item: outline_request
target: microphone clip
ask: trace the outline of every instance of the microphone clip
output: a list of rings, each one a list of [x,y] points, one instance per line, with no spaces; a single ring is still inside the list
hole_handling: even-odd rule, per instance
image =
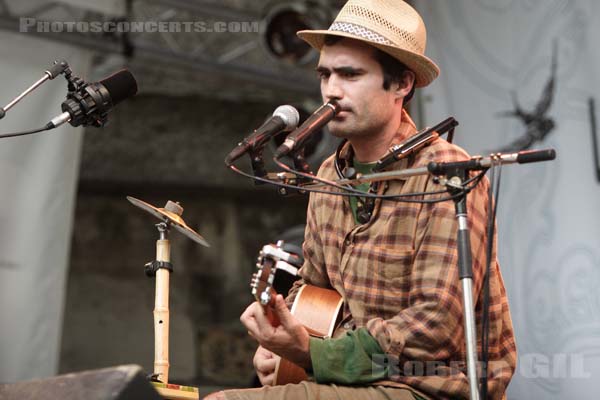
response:
[[[292,152],[292,157],[294,168],[295,170],[300,172],[306,174],[314,175],[308,162],[306,161],[304,148],[303,148],[293,153]],[[302,184],[311,182],[310,178],[302,176],[298,176],[297,181],[298,184]]]
[[[376,165],[373,169],[373,172],[380,172],[390,165],[410,155],[428,145],[435,140],[441,135],[449,131],[449,139],[450,143],[452,140],[454,129],[459,123],[452,117],[450,117],[433,127],[426,128],[410,137],[401,143],[390,148],[388,154],[378,161]]]
[[[265,178],[268,174],[266,170],[264,161],[263,156],[263,149],[264,148],[260,147],[256,149],[251,149],[248,154],[250,158],[252,170],[255,177]],[[259,180],[254,180],[255,185],[261,185],[266,183]]]
[[[108,119],[108,113],[111,107],[111,99],[110,94],[104,86],[87,83],[81,78],[73,74],[68,67],[64,72],[64,76],[68,83],[68,92],[65,100],[61,106],[62,111],[70,113],[71,119],[70,124],[75,127],[82,125],[86,126],[103,127],[106,123]]]
[[[76,92],[82,89],[86,84],[84,80],[74,75],[71,69],[67,66],[62,73],[68,83],[68,93]]]

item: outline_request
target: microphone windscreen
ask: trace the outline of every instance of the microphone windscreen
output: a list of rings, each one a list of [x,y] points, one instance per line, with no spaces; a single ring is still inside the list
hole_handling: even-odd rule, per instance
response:
[[[138,89],[136,80],[129,70],[123,69],[100,81],[99,83],[105,86],[110,95],[113,106],[119,103],[123,100],[133,96],[136,94]]]
[[[298,125],[300,117],[298,112],[296,108],[290,105],[281,105],[274,111],[273,116],[277,116],[283,120],[286,125],[284,129],[286,131],[290,131],[296,129]]]
[[[545,161],[554,160],[556,157],[556,151],[553,149],[545,149],[541,150],[528,150],[519,152],[516,159],[517,163],[523,164],[526,163]]]

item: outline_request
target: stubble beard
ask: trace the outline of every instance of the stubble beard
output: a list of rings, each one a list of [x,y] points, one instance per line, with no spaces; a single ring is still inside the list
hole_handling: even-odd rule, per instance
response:
[[[364,140],[370,137],[376,137],[382,130],[384,126],[361,126],[351,119],[347,117],[344,121],[336,121],[334,120],[330,122],[328,128],[331,134],[336,137],[348,139],[350,140],[354,138]]]

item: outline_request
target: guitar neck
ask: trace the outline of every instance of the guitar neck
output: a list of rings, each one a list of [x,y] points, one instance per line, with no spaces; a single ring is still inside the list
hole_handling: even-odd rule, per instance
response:
[[[341,299],[338,293],[331,290],[326,290],[316,289],[317,295],[313,292],[308,295],[304,295],[303,303],[307,303],[306,297],[310,297],[313,301],[316,299],[324,302],[321,304],[310,303],[308,307],[313,306],[320,310],[328,307],[329,313],[325,318],[316,325],[320,327],[320,330],[315,329],[311,326],[314,322],[314,319],[307,323],[301,320],[309,335],[315,337],[322,337],[327,336],[327,332],[324,328],[324,323],[328,323],[332,317],[336,318],[339,313],[339,310],[341,306]],[[275,298],[277,294],[274,289],[271,289],[271,297],[269,303],[263,306],[259,301],[267,318],[272,326],[276,327],[281,324],[274,307],[275,307]],[[323,301],[321,292],[331,297]],[[300,317],[302,318],[309,313],[305,309]],[[310,287],[311,290],[315,291],[314,287]],[[329,308],[334,308],[330,312]]]
[[[335,327],[341,316],[341,309],[343,301],[340,295],[334,290],[307,285],[303,285],[298,291],[290,313],[305,327],[311,336],[323,338],[332,336]],[[275,301],[277,294],[273,287],[278,262],[289,261],[289,254],[282,250],[283,242],[278,242],[277,246],[268,245],[263,247],[258,258],[257,266],[258,270],[253,276],[251,282],[252,293],[257,302],[262,306],[266,317],[273,327],[277,327],[281,324],[275,309]],[[307,379],[306,371],[302,368],[283,358],[278,358],[273,384],[278,385],[290,383],[298,383]]]

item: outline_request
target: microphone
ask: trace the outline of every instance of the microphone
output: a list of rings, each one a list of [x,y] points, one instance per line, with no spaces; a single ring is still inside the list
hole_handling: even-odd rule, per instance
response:
[[[556,159],[556,151],[553,149],[544,149],[542,150],[530,150],[517,152],[513,153],[495,154],[488,157],[474,157],[466,161],[452,162],[429,162],[427,166],[428,171],[434,175],[443,175],[456,170],[464,170],[468,171],[483,170],[491,167],[494,163],[499,164],[508,164],[517,163],[521,164],[537,162],[550,161]]]
[[[418,150],[427,145],[441,135],[458,125],[458,122],[452,117],[450,117],[433,127],[427,127],[411,136],[401,143],[394,146],[389,149],[389,153],[381,159],[380,159],[372,170],[372,172],[380,172],[389,165],[404,158],[413,152]]]
[[[46,126],[47,129],[55,128],[67,122],[76,127],[81,125],[88,126],[102,127],[106,123],[108,112],[115,106],[122,101],[137,94],[137,82],[131,73],[127,70],[123,69],[100,81],[95,83],[85,83],[74,90],[68,93],[67,98],[61,105],[63,113],[52,119]]]
[[[241,142],[231,151],[225,159],[225,163],[228,167],[237,159],[247,152],[260,147],[273,136],[283,131],[291,131],[296,128],[299,122],[299,114],[295,107],[288,105],[283,105],[278,107],[267,121]]]
[[[301,145],[306,139],[310,135],[321,128],[335,117],[336,114],[340,112],[341,108],[336,102],[327,102],[318,109],[299,127],[290,134],[283,143],[276,151],[274,155],[275,158],[279,158],[288,154]]]

